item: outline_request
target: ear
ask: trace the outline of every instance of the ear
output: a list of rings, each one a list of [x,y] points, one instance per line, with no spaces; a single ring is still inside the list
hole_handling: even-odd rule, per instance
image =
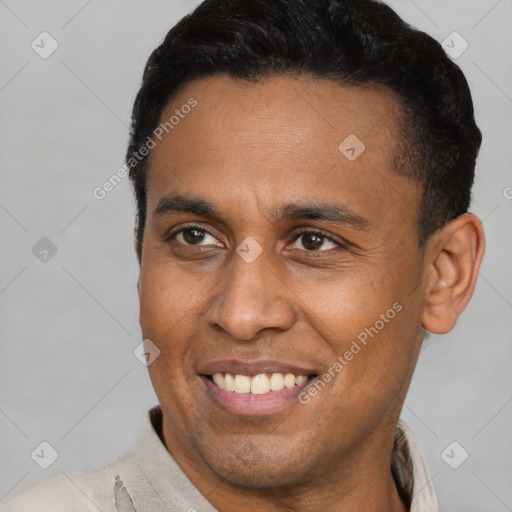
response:
[[[485,242],[484,233],[481,221],[475,215],[467,213],[453,220],[431,236],[427,243],[425,271],[426,270],[425,302],[422,318],[423,327],[428,331],[437,334],[445,334],[454,328],[457,319],[468,303],[473,293],[484,252]]]

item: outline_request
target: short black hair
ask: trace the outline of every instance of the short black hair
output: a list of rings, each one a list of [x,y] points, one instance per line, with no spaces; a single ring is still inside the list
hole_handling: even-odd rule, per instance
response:
[[[472,99],[468,84],[460,68],[448,58],[441,45],[431,37],[405,23],[390,7],[376,0],[206,0],[170,30],[161,45],[154,50],[146,64],[141,87],[134,103],[130,139],[127,156],[137,204],[136,249],[140,261],[146,218],[146,180],[149,155],[134,160],[133,156],[159,125],[162,112],[179,89],[192,80],[222,73],[237,79],[257,81],[279,74],[293,74],[333,80],[342,84],[383,86],[398,96],[402,113],[401,131],[403,140],[395,154],[396,171],[422,183],[423,191],[418,229],[420,246],[433,233],[449,221],[466,212],[469,208],[476,160],[481,142],[481,133],[475,123]]]

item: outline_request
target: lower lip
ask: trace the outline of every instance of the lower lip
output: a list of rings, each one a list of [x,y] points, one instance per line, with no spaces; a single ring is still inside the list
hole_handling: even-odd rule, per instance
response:
[[[284,388],[278,391],[272,391],[263,394],[237,393],[223,390],[202,374],[201,378],[204,383],[209,394],[215,401],[227,410],[235,414],[251,416],[267,415],[279,412],[294,403],[298,403],[298,396],[304,388],[310,381],[310,379],[300,385],[296,385],[292,388]]]

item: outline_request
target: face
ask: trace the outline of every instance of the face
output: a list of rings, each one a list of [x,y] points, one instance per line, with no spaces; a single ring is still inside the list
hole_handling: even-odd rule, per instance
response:
[[[422,336],[424,254],[418,246],[419,185],[393,172],[394,149],[399,141],[398,100],[385,90],[342,86],[333,82],[280,76],[255,84],[216,75],[187,84],[162,114],[161,122],[177,117],[152,150],[147,181],[147,213],[139,284],[141,324],[144,338],[153,341],[161,353],[148,369],[164,413],[164,438],[169,449],[187,471],[205,474],[242,487],[273,487],[334,479],[333,467],[352,468],[375,453],[386,453],[414,367]]]

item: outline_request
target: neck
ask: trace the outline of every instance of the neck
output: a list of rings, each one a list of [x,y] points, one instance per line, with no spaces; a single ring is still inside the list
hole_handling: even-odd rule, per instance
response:
[[[245,488],[233,485],[218,475],[191,449],[185,453],[183,444],[175,438],[173,429],[168,426],[164,418],[163,430],[164,442],[178,464],[190,480],[207,500],[220,512],[237,512],[241,510],[258,510],[262,512],[318,512],[352,512],[356,510],[378,510],[382,512],[407,512],[408,508],[401,499],[390,468],[395,425],[392,429],[385,429],[385,440],[382,434],[373,440],[366,440],[364,447],[355,447],[352,454],[344,454],[343,463],[334,460],[332,464],[309,472],[301,482],[295,482],[286,487],[270,488]]]

